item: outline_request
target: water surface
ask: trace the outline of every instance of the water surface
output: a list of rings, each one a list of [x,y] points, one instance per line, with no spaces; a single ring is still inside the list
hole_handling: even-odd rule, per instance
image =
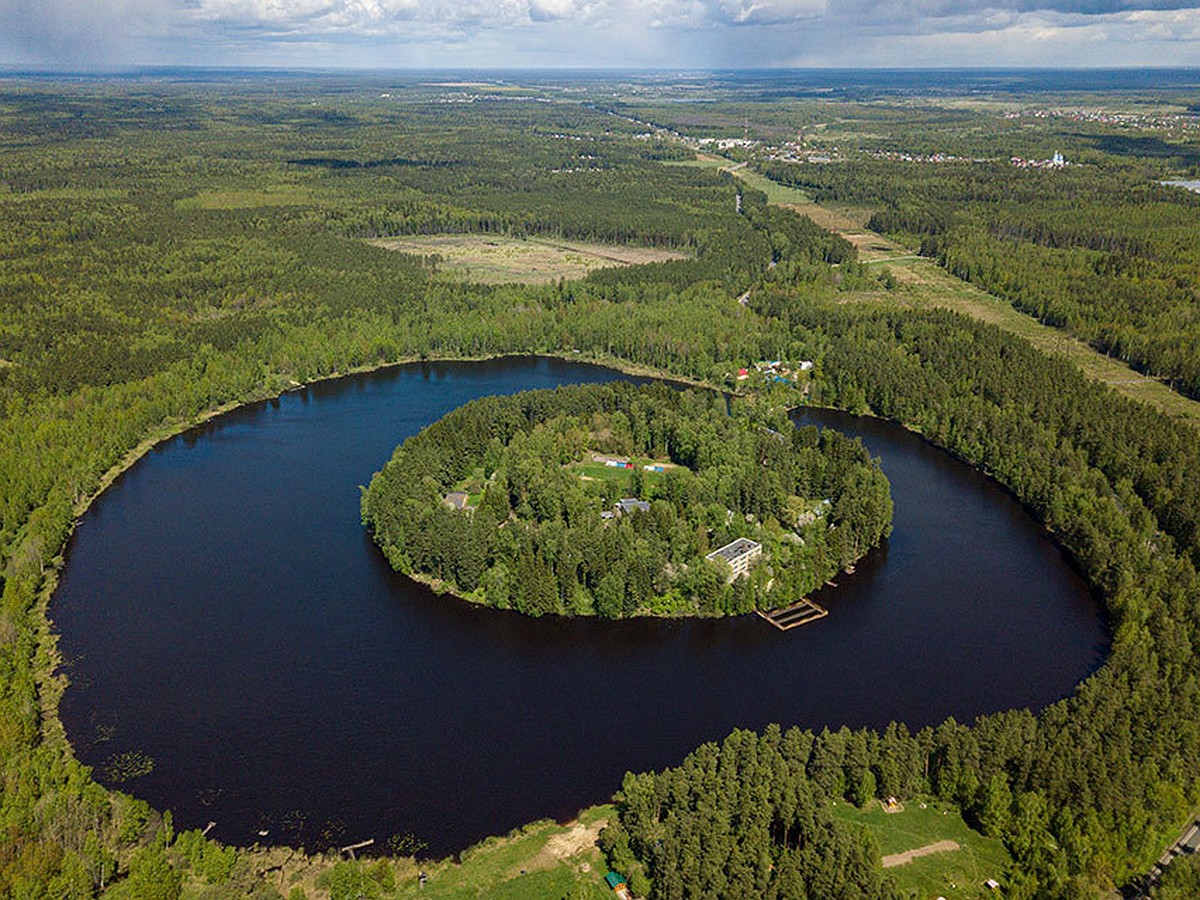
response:
[[[1168,180],[1159,182],[1165,186],[1173,186],[1182,188],[1192,192],[1200,193],[1200,180],[1187,180],[1178,179],[1174,180]]]
[[[158,446],[99,499],[77,529],[52,610],[71,681],[60,711],[80,758],[100,771],[112,756],[137,750],[155,760],[153,772],[122,785],[193,828],[215,820],[214,836],[230,842],[303,841],[310,847],[412,832],[439,855],[540,817],[569,817],[580,807],[609,798],[625,771],[671,766],[699,743],[768,724],[882,726],[894,718],[916,726],[1012,707],[1039,708],[1064,695],[1103,659],[1106,633],[1085,585],[1022,508],[991,481],[895,425],[829,412],[807,412],[807,420],[862,436],[892,481],[896,527],[885,548],[816,597],[832,614],[785,635],[758,619],[611,622],[528,618],[443,599],[391,572],[358,521],[360,491],[400,440],[478,395],[623,377],[603,368],[539,359],[511,359],[484,363],[415,365],[329,382],[233,413]]]

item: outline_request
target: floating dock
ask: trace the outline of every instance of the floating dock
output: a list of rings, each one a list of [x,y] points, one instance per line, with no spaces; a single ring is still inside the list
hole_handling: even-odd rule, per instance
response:
[[[755,610],[758,615],[780,630],[785,631],[815,621],[828,615],[828,611],[819,605],[807,599],[802,599],[796,603],[784,608],[769,611]]]

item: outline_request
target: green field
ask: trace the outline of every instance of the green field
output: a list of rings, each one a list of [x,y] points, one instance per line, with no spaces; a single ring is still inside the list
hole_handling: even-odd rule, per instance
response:
[[[1067,357],[1088,377],[1106,384],[1125,396],[1153,405],[1170,417],[1200,426],[1200,403],[1174,391],[1161,381],[1133,370],[1121,361],[1096,350],[1080,339],[1023,313],[1008,302],[955,277],[930,259],[911,255],[893,244],[886,250],[877,249],[881,243],[891,244],[887,239],[871,234],[871,246],[860,247],[860,257],[868,264],[888,267],[899,286],[894,291],[860,296],[862,301],[915,308],[946,308],[994,325],[1024,339],[1042,351]]]
[[[901,812],[886,814],[878,802],[872,801],[863,811],[846,802],[838,801],[833,816],[841,822],[865,826],[873,833],[885,858],[945,841],[955,841],[960,849],[934,853],[886,868],[903,893],[913,898],[980,898],[996,896],[982,884],[989,878],[999,880],[1012,861],[999,839],[986,837],[970,829],[957,810],[930,800],[913,800],[906,802]]]
[[[635,470],[640,472],[647,485],[654,485],[664,473],[645,471],[643,465],[662,465],[665,469],[678,468],[674,464],[661,460],[636,457],[628,458],[635,468],[626,469],[607,466],[590,458],[570,465],[569,469],[578,474],[581,478],[609,483],[615,483],[622,492],[631,490]]]
[[[451,858],[425,861],[408,856],[357,860],[344,859],[341,854],[307,855],[284,847],[258,848],[242,851],[256,871],[268,873],[267,880],[279,896],[313,898],[356,897],[366,900],[418,898],[433,900],[493,900],[598,900],[613,896],[602,880],[608,869],[596,844],[599,832],[615,814],[611,804],[584,809],[574,822],[563,825],[547,820],[530,823],[501,837],[491,837]],[[183,899],[211,896],[212,886],[199,878],[184,887]]]

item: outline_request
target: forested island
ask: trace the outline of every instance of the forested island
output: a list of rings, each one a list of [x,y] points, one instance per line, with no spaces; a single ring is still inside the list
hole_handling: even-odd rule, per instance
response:
[[[860,444],[829,429],[793,428],[783,415],[758,423],[747,411],[731,414],[723,395],[616,384],[562,389],[478,400],[456,410],[404,442],[364,493],[362,518],[394,568],[471,600],[532,615],[730,615],[783,606],[822,585],[833,573],[852,565],[890,533],[892,507],[886,477]]]

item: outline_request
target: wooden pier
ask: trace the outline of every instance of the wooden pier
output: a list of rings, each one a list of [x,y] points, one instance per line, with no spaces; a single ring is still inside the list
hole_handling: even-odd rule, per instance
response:
[[[828,615],[828,611],[819,605],[807,599],[803,599],[787,607],[769,611],[756,610],[758,615],[781,631],[787,631],[793,628],[815,621]]]
[[[374,838],[370,838],[347,846],[341,847],[339,851],[342,854],[349,854],[351,859],[356,859],[354,851],[366,848],[372,846],[375,842]]]

